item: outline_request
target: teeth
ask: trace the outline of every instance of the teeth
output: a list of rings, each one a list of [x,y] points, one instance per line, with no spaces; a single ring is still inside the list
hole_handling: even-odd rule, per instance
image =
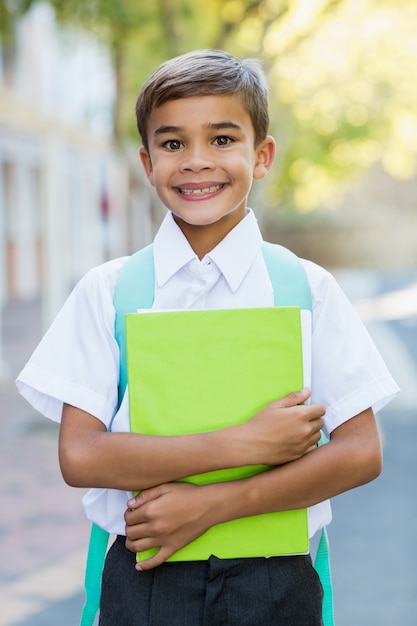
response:
[[[209,193],[213,193],[221,188],[222,186],[221,184],[209,187],[200,189],[181,189],[181,193],[185,195],[193,195],[197,196],[202,195]]]

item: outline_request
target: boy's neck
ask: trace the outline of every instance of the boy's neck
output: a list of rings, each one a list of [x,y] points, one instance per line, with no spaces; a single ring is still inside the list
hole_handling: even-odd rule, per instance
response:
[[[241,220],[245,216],[241,216],[240,219],[236,219],[236,216],[225,216],[223,219],[212,224],[202,226],[190,224],[173,215],[174,219],[189,243],[191,247],[200,260],[217,246],[226,236]]]

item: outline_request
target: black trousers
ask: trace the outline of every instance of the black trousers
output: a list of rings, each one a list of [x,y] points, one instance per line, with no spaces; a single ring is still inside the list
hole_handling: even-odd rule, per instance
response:
[[[221,560],[213,556],[207,561],[167,563],[148,571],[140,572],[135,570],[135,555],[125,548],[124,537],[118,537],[108,553],[103,573],[99,626],[322,626],[322,586],[309,556],[302,556]]]

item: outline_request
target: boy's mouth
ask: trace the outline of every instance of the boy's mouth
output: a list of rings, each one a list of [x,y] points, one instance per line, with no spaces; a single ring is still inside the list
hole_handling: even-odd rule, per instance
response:
[[[182,187],[177,187],[178,191],[183,195],[192,196],[200,196],[214,193],[218,191],[224,187],[224,184],[218,184],[214,185],[196,188]]]

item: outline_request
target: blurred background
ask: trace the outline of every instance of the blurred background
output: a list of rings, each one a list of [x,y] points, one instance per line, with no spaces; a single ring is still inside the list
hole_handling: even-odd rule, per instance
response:
[[[165,59],[196,48],[221,48],[237,55],[261,58],[270,84],[271,133],[277,141],[278,156],[269,177],[253,187],[250,205],[255,209],[265,238],[283,244],[333,271],[362,317],[402,389],[402,395],[378,416],[386,455],[383,475],[373,484],[335,499],[331,531],[337,626],[414,626],[417,606],[417,505],[413,477],[416,471],[417,333],[417,5],[415,0],[161,0],[147,3],[130,0],[0,0],[0,479],[0,625],[40,626],[77,624],[88,530],[80,504],[81,493],[62,484],[56,458],[56,427],[39,418],[16,394],[13,381],[76,282],[89,268],[115,256],[127,255],[151,240],[164,213],[142,173],[138,157],[139,140],[133,116],[137,94],[146,76]]]

